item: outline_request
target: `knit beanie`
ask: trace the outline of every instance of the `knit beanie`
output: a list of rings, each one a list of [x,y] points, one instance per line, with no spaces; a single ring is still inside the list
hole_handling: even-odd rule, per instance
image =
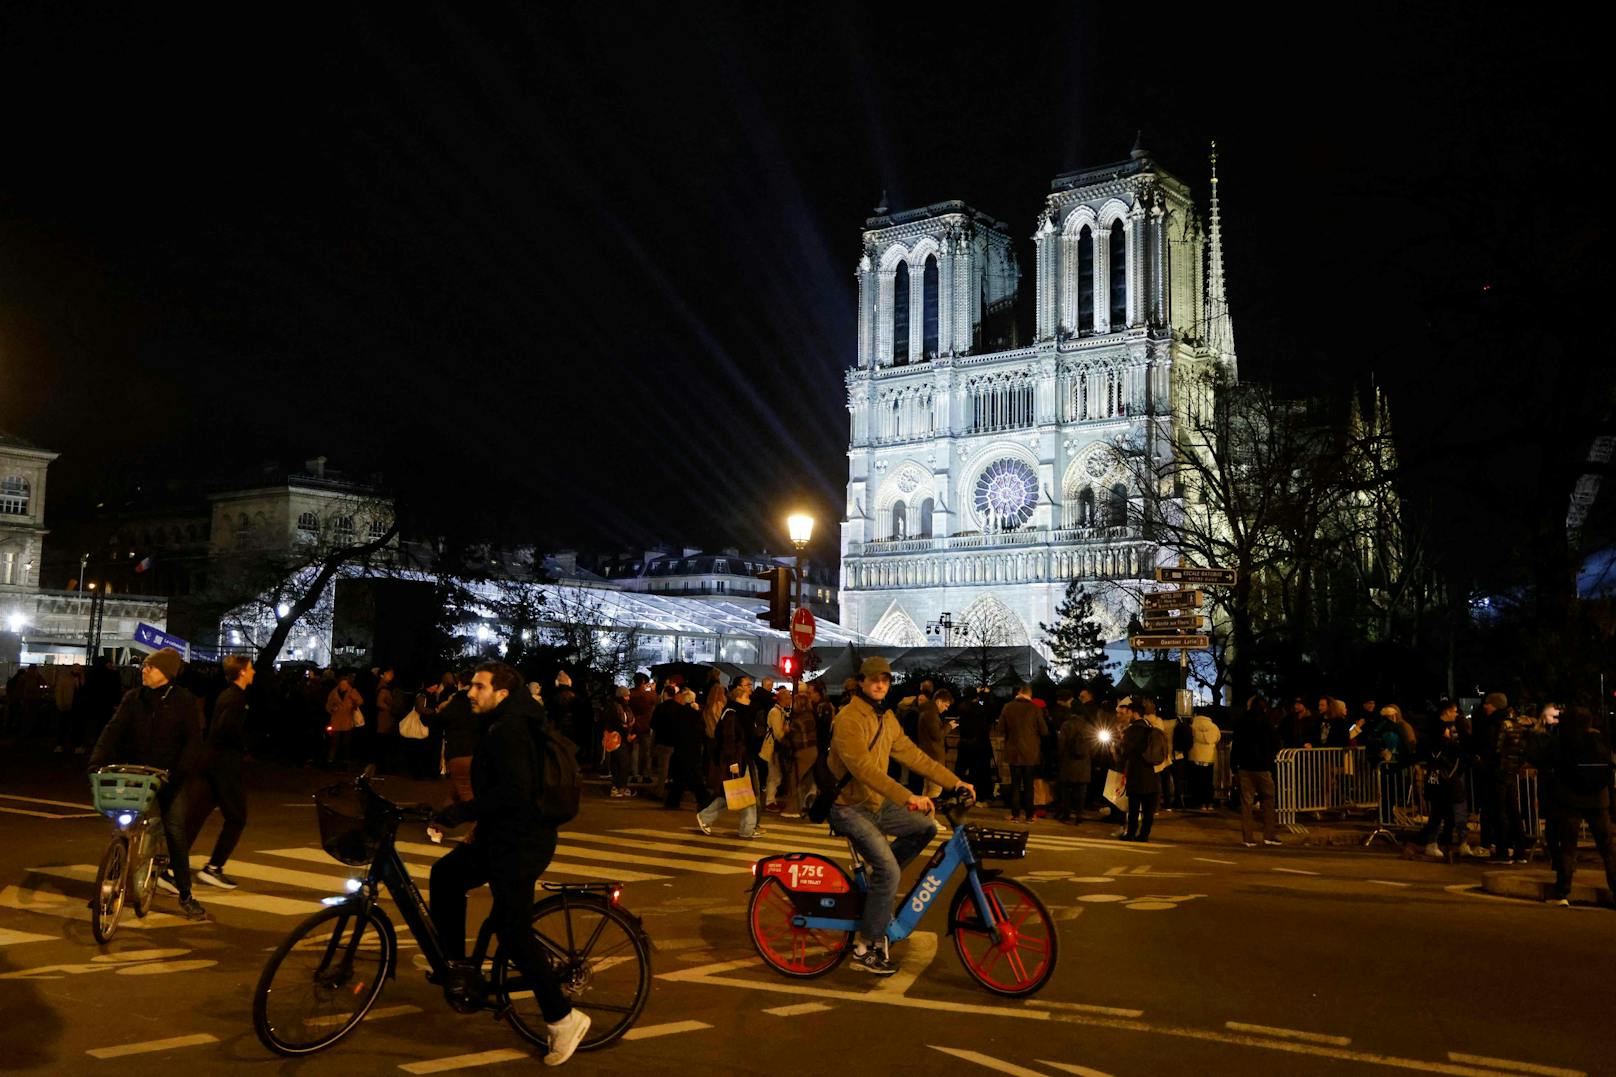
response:
[[[178,651],[167,648],[163,648],[152,653],[145,659],[145,664],[159,670],[168,680],[172,681],[178,676],[183,664],[183,658]]]

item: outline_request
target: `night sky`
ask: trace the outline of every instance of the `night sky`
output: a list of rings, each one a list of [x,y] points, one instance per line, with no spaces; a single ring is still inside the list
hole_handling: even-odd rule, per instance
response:
[[[1322,21],[1232,21],[1226,6],[984,5],[965,15],[939,5],[346,5],[197,8],[185,14],[40,2],[0,10],[5,151],[0,167],[0,427],[63,453],[52,469],[51,516],[67,520],[135,481],[213,475],[321,454],[349,473],[382,472],[412,508],[415,529],[611,548],[657,539],[781,547],[785,508],[811,505],[832,549],[846,475],[843,370],[853,361],[858,231],[884,189],[894,210],[958,197],[1011,224],[1022,266],[1023,326],[1030,330],[1033,220],[1056,173],[1126,158],[1135,133],[1204,199],[1208,139],[1219,141],[1229,283],[1243,378],[1275,381],[1287,393],[1340,393],[1373,377],[1389,392],[1412,482],[1446,492],[1453,512],[1566,462],[1609,409],[1609,346],[1574,334],[1603,290],[1601,149],[1609,82],[1589,35],[1550,20],[1480,17],[1470,5],[1339,5]],[[1568,430],[1542,443],[1545,420]]]

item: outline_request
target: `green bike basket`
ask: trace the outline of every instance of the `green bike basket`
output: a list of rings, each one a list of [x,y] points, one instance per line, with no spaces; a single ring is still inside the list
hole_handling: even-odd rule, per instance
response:
[[[92,796],[96,809],[104,814],[130,812],[141,814],[148,812],[154,804],[158,792],[166,781],[166,773],[150,768],[123,768],[114,766],[102,768],[91,775]]]

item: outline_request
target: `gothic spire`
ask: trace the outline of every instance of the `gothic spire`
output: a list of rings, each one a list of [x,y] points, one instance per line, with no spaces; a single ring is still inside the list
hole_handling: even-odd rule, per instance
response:
[[[1225,289],[1223,260],[1221,244],[1221,222],[1217,170],[1218,154],[1213,140],[1210,155],[1211,177],[1209,245],[1205,308],[1208,342],[1226,363],[1232,364],[1235,356],[1232,320],[1229,311]]]

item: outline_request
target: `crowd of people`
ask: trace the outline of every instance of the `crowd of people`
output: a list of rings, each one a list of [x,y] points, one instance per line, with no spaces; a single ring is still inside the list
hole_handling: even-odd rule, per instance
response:
[[[1468,715],[1449,700],[1412,715],[1390,701],[1294,698],[1280,705],[1255,696],[1230,720],[1165,714],[1150,697],[1076,684],[965,689],[922,680],[896,685],[888,701],[906,738],[928,759],[950,767],[1014,821],[1079,825],[1091,817],[1114,823],[1119,840],[1148,842],[1159,813],[1211,811],[1220,792],[1240,808],[1245,845],[1280,845],[1274,819],[1276,753],[1287,748],[1362,748],[1369,764],[1381,766],[1383,797],[1420,806],[1425,825],[1406,836],[1408,856],[1524,862],[1536,842],[1525,822],[1539,817],[1561,899],[1569,892],[1576,837],[1584,826],[1608,863],[1610,753],[1602,720],[1584,708],[1513,706],[1501,693],[1488,693]],[[525,686],[537,708],[578,746],[581,763],[607,780],[611,798],[654,797],[671,811],[691,800],[707,830],[730,808],[723,783],[749,777],[757,804],[738,808],[740,836],[755,837],[766,814],[799,819],[815,793],[814,762],[831,743],[833,717],[859,695],[859,682],[789,684],[711,669],[691,679],[676,673],[657,681],[642,671],[618,686],[565,669]],[[209,758],[226,759],[253,751],[335,769],[374,764],[386,772],[447,779],[450,802],[469,802],[478,723],[467,698],[471,673],[449,671],[413,689],[401,685],[393,668],[364,670],[281,669],[261,681],[251,696],[274,721],[226,721],[234,747]],[[53,683],[26,667],[7,685],[7,731],[50,730],[56,752],[86,752],[127,688],[109,661],[89,668],[57,670]],[[226,825],[204,878],[218,880],[246,815],[237,779],[211,777],[192,800],[219,807]],[[217,702],[236,677],[227,668],[196,666],[181,678],[214,730]],[[935,796],[941,784],[894,759],[890,776],[916,795]],[[1230,770],[1227,787],[1214,787],[1221,744]],[[243,716],[247,686],[237,686]]]

